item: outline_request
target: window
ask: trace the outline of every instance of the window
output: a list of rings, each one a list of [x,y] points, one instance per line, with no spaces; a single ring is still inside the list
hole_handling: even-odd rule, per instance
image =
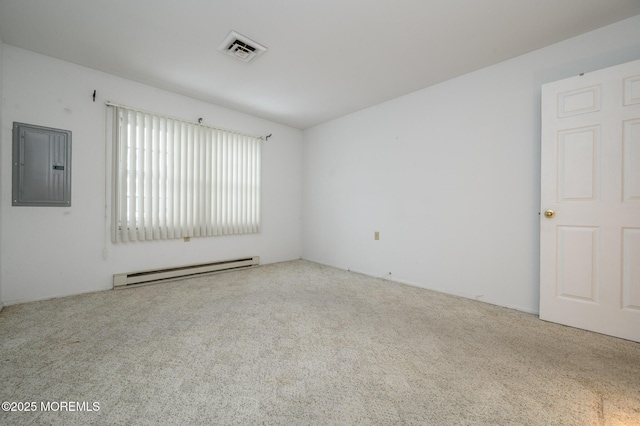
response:
[[[260,173],[261,139],[255,137],[118,106],[115,107],[114,158],[113,242],[256,233],[260,231]]]

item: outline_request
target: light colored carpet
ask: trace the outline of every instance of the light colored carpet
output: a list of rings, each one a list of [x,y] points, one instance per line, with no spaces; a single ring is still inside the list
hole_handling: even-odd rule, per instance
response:
[[[0,412],[1,424],[269,424],[302,425],[306,424],[561,425],[640,424],[640,344],[543,322],[532,315],[327,267],[305,261],[293,261],[246,270],[132,289],[104,292],[6,307],[0,314],[0,400],[38,403],[38,412]],[[39,409],[42,402],[99,402],[99,412],[44,412]]]

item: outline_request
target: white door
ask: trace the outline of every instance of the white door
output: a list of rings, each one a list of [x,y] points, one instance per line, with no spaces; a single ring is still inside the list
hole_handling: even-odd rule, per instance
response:
[[[542,89],[541,229],[540,314],[541,319],[640,342],[640,60],[544,85]]]

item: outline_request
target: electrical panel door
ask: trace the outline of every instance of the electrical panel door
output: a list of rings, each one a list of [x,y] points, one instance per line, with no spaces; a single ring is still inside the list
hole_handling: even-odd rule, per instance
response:
[[[50,128],[14,122],[13,129],[13,179],[12,206],[40,206],[67,207],[71,206],[71,131]]]

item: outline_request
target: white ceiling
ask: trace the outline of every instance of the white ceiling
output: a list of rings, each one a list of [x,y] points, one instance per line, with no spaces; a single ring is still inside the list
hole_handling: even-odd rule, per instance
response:
[[[5,43],[165,89],[298,128],[304,129],[344,115],[624,19],[640,14],[640,1],[636,0],[0,0],[0,39]],[[251,63],[247,64],[219,52],[217,48],[231,29],[268,47],[268,51]]]

